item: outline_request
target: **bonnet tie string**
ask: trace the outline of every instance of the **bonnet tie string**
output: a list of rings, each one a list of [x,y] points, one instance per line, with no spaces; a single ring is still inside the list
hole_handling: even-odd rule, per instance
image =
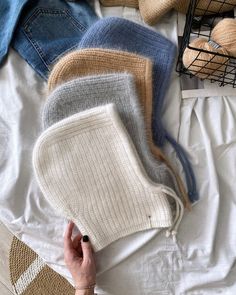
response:
[[[189,198],[192,203],[198,200],[198,195],[196,187],[196,182],[193,170],[189,161],[184,150],[183,149],[176,141],[167,134],[166,133],[166,138],[170,143],[173,147],[181,163],[184,170],[185,175],[186,179],[186,183],[187,185]]]
[[[176,237],[178,230],[180,224],[183,217],[184,211],[184,206],[182,202],[178,197],[175,192],[171,189],[167,187],[164,186],[161,188],[162,192],[166,193],[166,194],[174,199],[176,203],[176,213],[175,218],[171,227],[170,226],[166,232],[166,236],[169,237],[171,234],[172,236],[174,241],[176,241]]]

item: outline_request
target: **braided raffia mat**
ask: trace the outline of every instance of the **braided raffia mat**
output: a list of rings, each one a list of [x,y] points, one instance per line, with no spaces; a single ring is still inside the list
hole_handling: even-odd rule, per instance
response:
[[[74,295],[75,291],[68,281],[61,276],[46,265],[44,261],[32,250],[26,245],[15,237],[14,236],[11,246],[9,257],[10,278],[15,294],[20,295]]]

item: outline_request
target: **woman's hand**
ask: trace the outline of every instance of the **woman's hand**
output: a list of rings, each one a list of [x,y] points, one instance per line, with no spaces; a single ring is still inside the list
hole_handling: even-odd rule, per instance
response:
[[[78,289],[85,290],[90,286],[95,285],[96,279],[96,272],[95,261],[93,252],[91,244],[89,240],[88,236],[83,236],[79,234],[72,239],[72,232],[74,227],[74,223],[70,222],[67,227],[64,238],[64,259],[67,266],[74,280],[75,285]]]

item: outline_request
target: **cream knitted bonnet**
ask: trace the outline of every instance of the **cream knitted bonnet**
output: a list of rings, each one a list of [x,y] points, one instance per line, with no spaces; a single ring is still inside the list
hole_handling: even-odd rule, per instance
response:
[[[135,79],[132,75],[124,73],[115,73],[113,74],[87,76],[67,82],[56,88],[51,94],[46,101],[42,115],[43,124],[45,129],[65,118],[80,112],[99,106],[114,103],[121,119],[133,142],[147,174],[153,182],[165,185],[171,188],[180,196],[174,175],[164,163],[154,158],[149,148],[144,123],[144,119],[137,95],[135,84]]]
[[[182,203],[171,189],[162,185],[155,184],[149,180],[128,134],[119,117],[114,104],[107,105],[98,107],[76,114],[53,125],[44,132],[38,139],[33,152],[33,166],[38,183],[44,195],[54,208],[58,210],[65,217],[75,222],[82,234],[89,235],[95,251],[98,251],[114,241],[135,232],[153,228],[167,228],[175,235],[183,214],[184,209]],[[176,202],[176,217],[173,223],[171,209],[166,195],[172,196]]]

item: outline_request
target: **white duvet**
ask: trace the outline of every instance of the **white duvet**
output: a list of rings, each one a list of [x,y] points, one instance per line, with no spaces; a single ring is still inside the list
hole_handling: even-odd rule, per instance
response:
[[[196,176],[200,199],[191,212],[186,212],[179,230],[177,244],[165,237],[164,233],[155,230],[138,233],[116,242],[97,253],[98,275],[97,294],[122,295],[186,294],[190,295],[221,294],[236,294],[236,96],[232,96],[234,90],[220,90],[222,96],[215,96],[217,86],[205,92],[201,90],[201,96],[197,97],[196,93],[180,92],[180,80],[177,74],[173,72],[170,88],[165,100],[164,119],[167,128],[187,150]],[[12,49],[5,63],[0,69],[0,218],[11,231],[35,251],[55,270],[71,281],[71,277],[63,262],[63,234],[67,221],[58,216],[44,198],[38,188],[33,175],[31,160],[33,144],[40,133],[41,111],[46,98],[46,85],[28,65]],[[161,24],[155,28],[177,43],[177,19],[174,13],[164,18]],[[112,8],[104,10],[102,14],[123,16],[136,21],[141,21],[135,9]],[[171,148],[167,147],[168,154],[182,175],[182,170]]]

